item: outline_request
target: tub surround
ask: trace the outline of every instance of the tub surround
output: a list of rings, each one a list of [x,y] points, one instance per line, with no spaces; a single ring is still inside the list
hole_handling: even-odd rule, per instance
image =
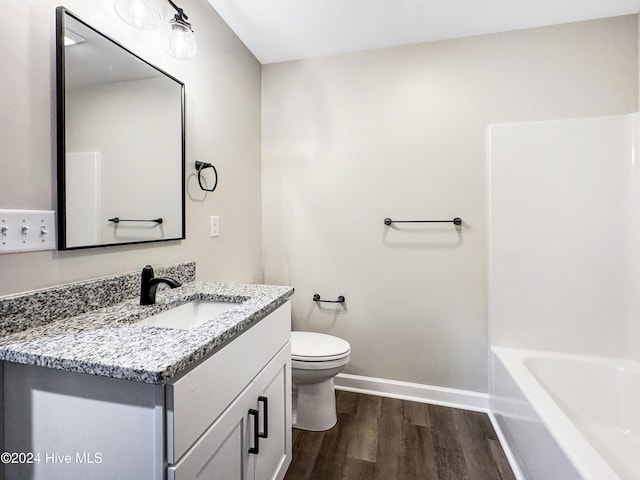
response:
[[[491,365],[490,406],[525,477],[532,480],[555,478],[570,480],[640,479],[638,463],[640,380],[639,366],[617,359],[621,357],[636,361],[632,323],[636,324],[640,305],[636,300],[639,281],[633,260],[637,255],[635,218],[640,204],[638,177],[638,113],[496,125],[487,129],[489,233],[489,282],[488,309],[490,321]]]
[[[6,328],[0,342],[0,360],[154,384],[165,383],[203,358],[221,347],[286,302],[293,293],[293,287],[191,282],[173,290],[164,289],[159,291],[156,305],[139,306],[139,272],[29,293],[23,296],[13,296],[0,299],[0,312],[14,312],[9,316],[19,324],[16,328]],[[237,306],[210,321],[190,330],[137,325],[136,321],[168,309],[195,300],[234,302]],[[157,268],[158,274],[184,279],[194,279],[195,264],[189,263],[167,268]],[[78,312],[84,300],[89,310]],[[136,297],[131,299],[134,283]]]

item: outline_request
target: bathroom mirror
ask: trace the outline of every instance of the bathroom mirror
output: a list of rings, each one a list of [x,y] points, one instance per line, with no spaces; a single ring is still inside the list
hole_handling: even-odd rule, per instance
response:
[[[184,190],[184,84],[131,52],[83,21],[63,7],[58,7],[56,13],[58,213],[58,248],[62,250],[185,239]]]

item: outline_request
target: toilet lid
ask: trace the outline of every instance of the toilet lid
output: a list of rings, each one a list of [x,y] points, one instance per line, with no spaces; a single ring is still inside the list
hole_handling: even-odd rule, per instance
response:
[[[350,346],[348,342],[340,338],[325,334],[310,332],[292,332],[291,337],[292,359],[300,361],[325,361],[334,360],[346,357],[350,352]]]

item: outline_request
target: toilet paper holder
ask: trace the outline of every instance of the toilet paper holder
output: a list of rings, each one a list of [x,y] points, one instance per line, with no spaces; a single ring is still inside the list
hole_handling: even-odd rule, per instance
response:
[[[317,302],[334,303],[344,303],[345,301],[345,297],[341,295],[339,296],[338,296],[337,300],[327,300],[321,299],[320,295],[316,293],[316,294],[313,295],[313,301]]]

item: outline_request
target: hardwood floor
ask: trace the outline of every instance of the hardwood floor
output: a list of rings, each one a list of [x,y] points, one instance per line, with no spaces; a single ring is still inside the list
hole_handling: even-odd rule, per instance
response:
[[[285,480],[510,480],[515,479],[487,415],[483,413],[341,391],[337,391],[338,424],[327,432],[293,431],[293,458]]]

